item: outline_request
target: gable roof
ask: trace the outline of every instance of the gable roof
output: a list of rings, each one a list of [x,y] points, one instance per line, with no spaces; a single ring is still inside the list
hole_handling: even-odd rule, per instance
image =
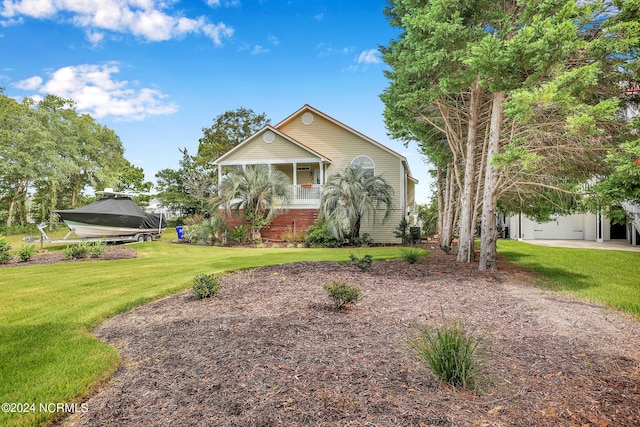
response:
[[[270,125],[266,125],[257,132],[212,162],[215,166],[233,153],[260,135],[269,130],[291,143],[310,153],[315,157],[318,157],[322,161],[329,163],[331,163],[331,159],[289,136],[283,133],[276,128]]]
[[[293,120],[293,119],[306,111],[308,111],[320,116],[332,123],[353,134],[376,146],[401,160],[406,167],[407,175],[417,182],[412,176],[408,162],[405,156],[400,154],[379,142],[367,136],[326,114],[306,103],[304,106],[277,124],[274,128],[279,128]]]

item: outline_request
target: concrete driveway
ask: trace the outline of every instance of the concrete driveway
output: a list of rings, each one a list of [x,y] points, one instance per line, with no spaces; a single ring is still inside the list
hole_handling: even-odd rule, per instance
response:
[[[620,250],[640,252],[640,245],[632,246],[627,240],[612,240],[601,242],[581,240],[524,240],[524,242],[536,245],[543,246],[577,248],[599,249],[610,250]]]

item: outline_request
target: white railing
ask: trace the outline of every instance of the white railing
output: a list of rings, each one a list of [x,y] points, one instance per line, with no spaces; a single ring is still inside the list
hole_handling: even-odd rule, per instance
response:
[[[295,207],[299,207],[318,208],[320,204],[320,196],[322,189],[322,185],[318,184],[301,184],[297,185],[289,185],[289,201],[288,206]]]

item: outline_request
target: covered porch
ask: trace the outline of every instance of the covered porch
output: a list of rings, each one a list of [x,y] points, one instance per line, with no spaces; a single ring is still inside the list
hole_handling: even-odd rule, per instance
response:
[[[267,164],[271,170],[278,170],[284,173],[289,179],[289,203],[281,207],[291,209],[318,209],[320,206],[320,200],[322,189],[326,180],[326,170],[327,164],[323,162],[313,163],[300,163],[296,162],[288,163],[274,163],[268,162]],[[218,186],[220,187],[224,174],[230,170],[236,168],[240,168],[245,169],[246,167],[264,163],[243,163],[239,165],[224,165],[218,164]]]

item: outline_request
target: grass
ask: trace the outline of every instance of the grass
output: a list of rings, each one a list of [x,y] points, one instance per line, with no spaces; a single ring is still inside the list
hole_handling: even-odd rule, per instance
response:
[[[539,284],[552,290],[572,295],[582,299],[599,302],[629,313],[640,319],[640,287],[638,283],[638,273],[640,269],[640,252],[591,249],[581,249],[538,246],[521,242],[502,240],[498,242],[498,252],[508,259],[528,269],[540,273]]]
[[[116,349],[97,340],[91,334],[92,328],[111,316],[167,295],[189,288],[195,275],[215,273],[297,261],[347,261],[353,249],[318,249],[274,248],[254,249],[209,247],[169,244],[165,242],[151,242],[134,245],[138,252],[138,259],[71,263],[3,269],[0,275],[0,396],[0,402],[34,403],[37,410],[19,414],[0,412],[0,425],[18,426],[35,425],[49,420],[56,415],[38,410],[40,404],[76,402],[116,369],[120,359]],[[365,248],[377,259],[397,258],[401,256],[399,248],[381,248]]]

